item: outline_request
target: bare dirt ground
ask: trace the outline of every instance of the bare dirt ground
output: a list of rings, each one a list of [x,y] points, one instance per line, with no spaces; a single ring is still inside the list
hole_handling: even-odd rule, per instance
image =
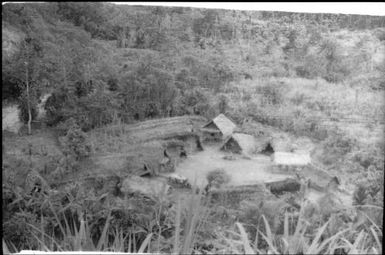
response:
[[[248,159],[244,158],[240,155],[233,155],[237,158],[234,160],[229,160],[223,159],[223,157],[231,154],[220,151],[219,148],[220,144],[216,145],[204,146],[204,151],[189,155],[187,159],[179,163],[176,168],[176,173],[186,177],[191,183],[195,182],[197,186],[202,187],[207,184],[206,176],[211,171],[220,168],[232,177],[229,185],[237,186],[257,184],[257,183],[271,181],[276,181],[284,179],[291,176],[290,174],[280,174],[272,173],[270,169],[272,163],[270,157],[262,155],[255,155]]]
[[[229,160],[223,159],[223,157],[230,154],[219,150],[220,144],[211,144],[204,146],[204,151],[189,155],[188,158],[178,164],[176,168],[176,173],[185,177],[193,184],[194,183],[199,187],[203,187],[208,184],[206,177],[209,172],[215,169],[221,168],[228,174],[231,176],[231,182],[227,185],[236,186],[251,185],[259,183],[282,180],[294,176],[289,173],[276,173],[271,170],[272,163],[270,157],[262,155],[253,155],[250,160],[236,154],[232,154],[237,159],[233,160]],[[351,194],[338,191],[334,193],[345,206],[352,206],[352,201]],[[309,189],[306,196],[309,201],[316,203],[325,193],[317,191],[313,189]]]
[[[7,130],[12,132],[17,133],[20,129],[22,125],[21,121],[19,119],[19,110],[17,106],[18,105],[12,105],[1,109],[3,110],[2,111],[2,128],[3,130]]]

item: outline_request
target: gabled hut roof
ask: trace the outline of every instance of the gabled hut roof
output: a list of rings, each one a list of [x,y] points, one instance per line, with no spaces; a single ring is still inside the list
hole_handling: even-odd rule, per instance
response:
[[[243,152],[249,154],[247,153],[252,153],[255,149],[256,144],[255,141],[254,137],[251,135],[246,134],[242,133],[234,133],[225,141],[223,147],[222,145],[222,149],[232,138],[238,144],[242,151]]]
[[[310,163],[311,161],[310,155],[307,153],[299,154],[295,153],[283,152],[275,152],[274,155],[274,163],[278,165],[306,165]]]
[[[327,187],[327,186],[330,182],[335,181],[339,186],[341,182],[341,181],[339,177],[338,176],[334,176],[323,169],[319,167],[312,163],[308,165],[301,171],[301,174],[306,178],[311,180],[311,182],[323,188]]]
[[[231,135],[234,130],[236,127],[236,125],[229,119],[223,114],[220,114],[212,120],[201,128],[206,129],[211,129],[209,126],[212,124],[214,124],[218,130],[222,133],[222,135],[226,137],[226,136]]]

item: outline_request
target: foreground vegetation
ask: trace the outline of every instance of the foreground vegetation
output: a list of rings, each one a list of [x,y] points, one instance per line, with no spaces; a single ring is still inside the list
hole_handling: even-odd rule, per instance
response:
[[[210,253],[301,253],[320,254],[369,253],[382,254],[384,174],[384,146],[383,131],[385,75],[384,46],[384,17],[207,10],[185,8],[129,7],[92,3],[46,3],[42,4],[11,4],[3,6],[2,15],[4,40],[8,46],[3,48],[2,69],[3,103],[16,102],[21,110],[20,119],[27,124],[30,110],[32,119],[37,120],[37,104],[41,95],[52,93],[46,104],[48,128],[32,125],[32,135],[28,137],[22,129],[20,134],[3,140],[3,246],[14,252],[23,249],[58,250],[104,250],[140,252]],[[109,155],[119,152],[147,157],[154,151],[161,151],[160,141],[134,139],[129,124],[148,119],[187,115],[198,115],[210,118],[223,112],[244,129],[255,131],[257,123],[298,136],[309,136],[317,146],[311,156],[328,171],[342,177],[343,185],[354,190],[354,205],[344,208],[327,193],[317,206],[304,200],[300,194],[285,194],[278,198],[266,191],[237,197],[226,193],[218,197],[192,190],[149,197],[142,194],[124,194],[117,188],[117,181],[121,176],[98,177],[88,180],[77,178],[70,182],[62,182],[65,178],[82,176],[98,154]],[[32,171],[43,178],[40,193],[31,187],[25,176]],[[124,168],[134,171],[136,159],[129,158]],[[113,162],[103,170],[112,172]]]
[[[213,203],[211,195],[205,196],[194,188],[191,192],[175,200],[165,197],[154,198],[149,205],[139,194],[124,201],[120,208],[94,198],[90,204],[91,208],[99,208],[97,219],[90,211],[82,210],[73,202],[62,208],[55,208],[52,198],[46,197],[46,208],[40,208],[37,218],[25,211],[16,214],[21,229],[14,229],[13,235],[22,234],[28,238],[23,240],[23,249],[37,249],[45,251],[95,251],[175,253],[190,254],[190,253],[261,254],[271,253],[278,254],[294,253],[313,254],[332,254],[359,253],[382,254],[382,227],[373,222],[365,208],[353,207],[337,211],[327,202],[328,206],[319,210],[314,210],[309,203],[302,199],[299,209],[278,199],[273,203],[269,200],[264,201],[268,205],[263,205],[263,201],[244,200],[240,210],[230,209],[225,195],[221,199],[223,204]],[[6,240],[4,249],[18,250],[12,242]],[[279,209],[279,214],[271,214],[271,210]],[[137,202],[135,208],[129,206],[133,201]],[[234,213],[238,215],[238,219],[230,218]],[[216,223],[227,228],[215,227]],[[323,200],[331,200],[327,194]],[[374,208],[382,212],[383,208]],[[152,209],[149,215],[148,208]],[[55,225],[58,232],[55,233]]]

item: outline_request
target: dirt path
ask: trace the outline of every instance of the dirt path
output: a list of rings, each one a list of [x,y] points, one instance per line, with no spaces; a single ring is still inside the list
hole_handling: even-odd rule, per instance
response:
[[[245,185],[250,185],[262,182],[282,180],[292,175],[289,175],[272,173],[270,170],[271,162],[270,157],[260,155],[254,156],[250,159],[243,158],[239,155],[236,155],[236,160],[226,160],[222,157],[228,154],[219,150],[219,145],[215,146],[211,145],[205,147],[204,151],[188,156],[188,158],[179,164],[176,169],[176,173],[186,177],[192,184],[196,179],[196,183],[200,188],[207,184],[206,175],[212,170],[220,168],[224,169],[225,172],[231,176],[230,185],[238,186]]]

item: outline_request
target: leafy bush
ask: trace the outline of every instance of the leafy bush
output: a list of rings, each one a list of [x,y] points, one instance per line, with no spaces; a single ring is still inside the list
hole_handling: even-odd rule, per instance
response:
[[[330,164],[335,163],[342,159],[347,153],[351,152],[356,145],[356,140],[351,138],[337,130],[338,131],[333,131],[329,132],[328,137],[323,143],[323,154],[322,161],[326,164]]]
[[[326,75],[323,76],[324,79],[329,82],[335,83],[344,81],[346,77],[350,74],[350,71],[346,65],[347,64],[339,63],[337,64],[332,64],[327,67],[327,71]]]
[[[218,101],[219,101],[218,104],[218,109],[220,113],[226,113],[226,112],[228,108],[228,101],[229,101],[227,97],[224,95],[220,95]]]
[[[91,150],[87,138],[87,136],[73,120],[72,119],[71,124],[71,125],[68,130],[66,135],[62,140],[62,142],[64,146],[67,153],[68,154],[74,156],[76,160],[79,160],[89,155]]]
[[[319,53],[323,55],[326,60],[326,72],[323,78],[329,82],[333,82],[334,83],[342,81],[349,75],[350,71],[347,64],[344,59],[341,55],[340,50],[338,43],[334,40],[329,39],[325,39],[321,44],[321,49]]]
[[[282,93],[283,88],[282,84],[273,82],[265,85],[256,87],[255,92],[259,94],[262,94],[267,104],[277,105],[282,103],[284,97],[283,96],[283,91]]]
[[[207,93],[201,89],[197,88],[194,89],[190,90],[189,90],[183,93],[177,102],[177,111],[178,115],[190,114],[205,115],[209,108],[209,101]]]
[[[376,30],[375,28],[375,36],[381,41],[385,41],[385,29],[381,28],[377,28]]]
[[[303,65],[297,66],[296,69],[296,73],[298,76],[306,78],[311,79],[318,77],[324,77],[326,73],[326,64],[324,59],[318,55],[314,54],[310,54],[305,57],[303,61]]]
[[[356,188],[353,195],[353,204],[356,205],[364,205],[366,203],[367,195],[366,187],[362,184],[361,184],[356,187]]]
[[[66,116],[64,108],[67,103],[68,105],[67,99],[67,95],[68,91],[64,90],[57,90],[56,92],[52,93],[52,94],[47,100],[45,106],[46,115],[47,119],[47,124],[51,126],[53,126],[64,120],[65,120]]]
[[[231,178],[223,169],[217,169],[209,172],[206,177],[209,184],[211,186],[218,188],[221,186],[230,182]]]
[[[3,238],[9,242],[10,242],[16,246],[14,247],[18,250],[28,249],[29,250],[35,249],[35,250],[39,249],[39,244],[33,235],[36,235],[36,231],[30,231],[31,228],[30,225],[31,224],[38,226],[39,223],[35,214],[28,212],[18,212],[13,215],[9,220],[3,222],[3,226],[4,234]]]

